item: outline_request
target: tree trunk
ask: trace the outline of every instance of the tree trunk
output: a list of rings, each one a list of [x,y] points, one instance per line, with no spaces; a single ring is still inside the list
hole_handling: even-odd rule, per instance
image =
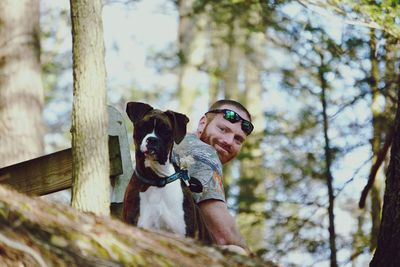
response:
[[[397,192],[400,192],[400,138],[398,138],[400,131],[400,89],[398,89],[397,110],[395,121],[394,136],[391,151],[391,155],[387,175],[381,224],[376,251],[370,265],[378,267],[383,266],[391,267],[400,266],[400,233],[399,229],[400,219],[400,194]],[[400,77],[398,83],[398,87],[400,84]]]
[[[70,207],[44,201],[38,198],[31,198],[0,186],[0,266],[26,266],[35,267],[58,266],[62,267],[85,266],[89,267],[108,266],[217,266],[276,266],[271,263],[264,262],[257,258],[249,258],[238,255],[220,251],[212,247],[202,247],[192,239],[179,239],[174,235],[161,232],[153,232],[138,229],[106,216],[99,217],[92,214],[82,213]]]
[[[209,84],[209,107],[218,100],[224,97],[224,86],[223,81],[224,71],[227,59],[227,50],[226,37],[227,33],[228,25],[224,24],[222,25],[213,18],[213,16],[210,16],[210,52],[207,61],[207,65],[209,69],[208,73],[210,81]],[[212,4],[210,4],[209,13],[217,13],[218,9]]]
[[[207,19],[207,15],[204,11],[198,14],[193,14],[195,0],[179,0],[179,12],[180,16],[179,27],[179,44],[180,66],[178,90],[180,108],[180,112],[187,114],[192,114],[196,98],[198,96],[201,83],[201,73],[199,69],[201,65],[205,63],[205,56],[207,45],[206,31]],[[191,121],[190,124],[189,128],[193,126]]]
[[[325,172],[328,191],[328,196],[329,202],[328,206],[329,228],[328,227],[329,232],[330,256],[330,267],[337,267],[337,256],[336,239],[334,209],[334,202],[335,198],[333,188],[333,177],[331,172],[332,160],[331,155],[330,140],[328,134],[329,125],[328,121],[327,110],[326,91],[328,86],[326,81],[324,77],[324,73],[321,66],[319,70],[319,76],[321,84],[321,99],[322,107],[323,125],[323,129],[325,145],[324,153],[325,155],[326,168]],[[321,62],[324,62],[323,56],[321,54]]]
[[[370,82],[372,101],[371,107],[372,115],[372,122],[373,134],[371,142],[373,156],[372,163],[373,167],[377,159],[377,156],[381,146],[382,140],[382,131],[384,131],[383,124],[383,114],[379,102],[380,95],[379,93],[378,82],[380,79],[378,64],[378,60],[376,56],[376,44],[375,29],[370,29],[370,50],[371,72],[371,77]],[[379,232],[381,211],[381,194],[380,192],[381,172],[378,172],[371,190],[371,221],[372,223],[370,237],[370,251],[373,252],[376,247],[377,240]]]
[[[229,25],[229,29],[227,38],[228,52],[224,78],[224,84],[225,98],[235,100],[239,100],[239,75],[241,70],[240,67],[240,62],[243,57],[243,53],[239,47],[243,44],[239,41],[243,40],[244,31],[240,29],[238,19],[233,16],[231,22]]]
[[[351,245],[352,243],[352,250],[350,258],[352,265],[350,266],[355,267],[359,266],[361,265],[357,264],[357,259],[363,252],[363,250],[366,244],[365,244],[364,240],[366,235],[364,233],[363,229],[365,221],[365,209],[360,209],[356,211],[354,211],[354,215],[358,213],[357,218],[357,229],[355,233],[354,234],[353,233]]]
[[[72,120],[72,130],[73,179],[72,198],[72,206],[84,211],[89,211],[99,214],[107,215],[110,211],[110,191],[108,149],[108,136],[107,131],[108,117],[106,103],[106,76],[104,60],[104,46],[101,14],[102,0],[70,0],[71,10],[73,45],[73,66],[74,82]]]
[[[243,95],[241,101],[248,109],[252,117],[252,122],[255,128],[251,135],[247,137],[244,147],[242,149],[240,167],[239,194],[238,198],[239,208],[239,213],[238,218],[240,230],[251,248],[256,251],[265,248],[265,203],[267,196],[265,186],[265,179],[266,175],[263,161],[265,157],[264,152],[261,147],[262,138],[264,136],[265,122],[263,111],[264,106],[261,97],[263,89],[261,80],[262,62],[265,58],[264,48],[265,46],[265,37],[263,33],[257,32],[250,33],[246,42],[249,52],[244,54],[244,80],[245,90]]]
[[[39,0],[1,0],[0,5],[0,40],[1,44],[0,57],[0,168],[12,164],[43,155],[44,146],[43,137],[44,127],[42,113],[44,99],[43,92],[43,86],[41,78],[40,51],[40,41],[39,36],[40,32],[39,17]]]
[[[391,128],[394,124],[395,116],[396,115],[397,101],[397,87],[399,83],[400,70],[397,66],[398,62],[400,62],[400,56],[398,52],[400,49],[400,41],[389,34],[385,34],[386,43],[385,44],[385,71],[384,78],[385,86],[384,90],[385,100],[384,114],[385,126],[384,130],[385,134],[385,141],[387,138],[387,133],[391,132]],[[387,171],[390,159],[390,153],[387,153],[384,163],[383,169],[385,174]]]
[[[224,44],[220,39],[218,35],[217,26],[215,22],[209,22],[212,24],[210,33],[211,35],[210,41],[211,45],[210,50],[210,55],[208,58],[207,63],[209,70],[208,69],[209,80],[209,84],[208,95],[209,99],[208,101],[209,107],[219,99],[220,92],[222,92],[221,83],[221,65],[220,63],[224,57],[223,52],[222,54]]]

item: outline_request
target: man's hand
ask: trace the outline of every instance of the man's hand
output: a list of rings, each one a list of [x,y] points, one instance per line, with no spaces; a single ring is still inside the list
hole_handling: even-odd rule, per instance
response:
[[[218,247],[224,250],[235,253],[245,256],[250,256],[250,253],[243,248],[239,246],[235,245],[219,245]]]

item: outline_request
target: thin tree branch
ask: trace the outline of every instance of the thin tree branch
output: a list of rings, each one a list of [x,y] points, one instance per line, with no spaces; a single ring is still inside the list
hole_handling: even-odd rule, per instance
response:
[[[378,153],[377,158],[375,162],[371,168],[371,171],[369,176],[368,181],[361,194],[359,205],[360,209],[365,207],[366,196],[367,197],[369,191],[372,187],[374,183],[377,172],[379,168],[384,160],[389,149],[392,143],[394,133],[394,129],[392,128],[391,127],[386,137],[385,143]]]
[[[342,191],[343,191],[345,187],[353,181],[355,177],[359,172],[366,164],[367,163],[372,159],[372,156],[371,156],[360,165],[354,172],[351,178],[349,179],[345,182],[344,183],[341,188],[339,188],[335,191],[337,192],[335,197],[337,198]]]

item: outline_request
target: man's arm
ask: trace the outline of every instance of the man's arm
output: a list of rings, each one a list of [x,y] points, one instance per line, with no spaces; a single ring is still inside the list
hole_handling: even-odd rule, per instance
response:
[[[226,203],[222,201],[213,199],[202,201],[198,204],[200,208],[202,214],[209,230],[212,234],[215,240],[218,245],[236,245],[241,247],[248,251],[248,248],[244,240],[236,226],[235,220],[229,212],[227,208]]]

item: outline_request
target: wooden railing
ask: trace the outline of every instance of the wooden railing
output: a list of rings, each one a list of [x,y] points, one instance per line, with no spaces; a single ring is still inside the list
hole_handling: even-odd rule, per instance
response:
[[[0,169],[0,183],[9,185],[18,191],[27,194],[40,196],[60,191],[72,187],[72,153],[71,148],[53,153],[5,167]],[[109,105],[108,109],[109,119],[108,133],[109,137],[110,178],[112,187],[111,200],[111,210],[113,215],[120,216],[125,189],[133,172],[132,163],[126,129],[123,118],[120,112]]]

